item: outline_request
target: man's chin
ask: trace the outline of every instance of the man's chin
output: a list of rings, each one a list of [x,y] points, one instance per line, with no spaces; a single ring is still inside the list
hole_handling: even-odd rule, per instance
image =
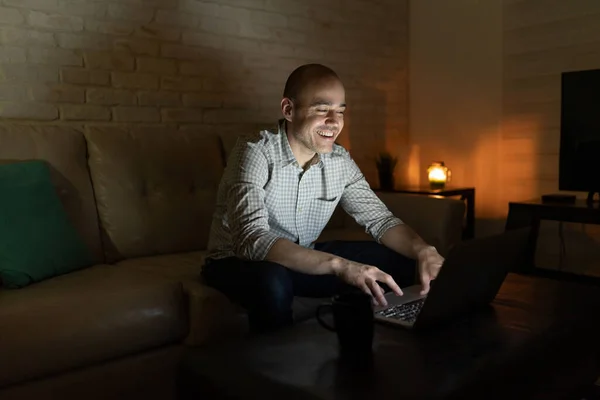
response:
[[[317,153],[320,154],[328,154],[332,152],[333,150],[333,144],[332,146],[325,148],[326,147],[322,147],[318,149],[317,148]]]

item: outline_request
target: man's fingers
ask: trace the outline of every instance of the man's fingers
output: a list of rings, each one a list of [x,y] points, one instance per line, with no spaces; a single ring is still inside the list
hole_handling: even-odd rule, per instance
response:
[[[374,296],[371,291],[369,287],[366,283],[363,283],[359,288],[365,293],[372,297],[371,298],[375,299]]]
[[[384,296],[384,294],[382,289],[379,285],[376,280],[372,279],[366,279],[366,283],[369,287],[372,294],[375,298],[378,304],[383,306],[387,306],[387,302]]]
[[[377,280],[381,282],[386,284],[396,295],[400,296],[404,295],[401,289],[390,275],[386,273],[382,272],[379,276]]]
[[[422,278],[421,281],[422,285],[422,289],[420,293],[422,295],[424,295],[428,293],[430,289],[430,281],[428,277],[426,278]]]
[[[430,278],[431,280],[436,279],[442,266],[442,264],[438,264],[440,263],[436,264],[433,264],[432,267],[429,272],[430,272]]]
[[[421,293],[419,294],[424,295],[428,293],[430,288],[430,280],[431,278],[427,269],[423,269],[420,274],[420,279],[422,287]]]

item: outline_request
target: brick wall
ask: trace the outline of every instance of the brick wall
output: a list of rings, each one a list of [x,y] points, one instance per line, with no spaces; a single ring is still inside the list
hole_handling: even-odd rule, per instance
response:
[[[340,142],[351,150],[370,181],[377,185],[373,156],[385,148],[401,155],[407,142],[407,0],[223,0],[219,1],[165,0],[0,0],[0,118],[38,123],[86,125],[93,124],[130,124],[175,125],[180,129],[219,130],[235,134],[261,126],[270,126],[280,117],[279,102],[285,79],[296,66],[309,62],[319,62],[331,66],[340,74],[347,88],[348,122]],[[398,170],[401,175],[406,161],[401,160]]]

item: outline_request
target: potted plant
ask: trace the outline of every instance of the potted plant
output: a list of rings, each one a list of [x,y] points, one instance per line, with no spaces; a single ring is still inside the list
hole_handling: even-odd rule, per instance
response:
[[[379,176],[380,189],[385,190],[393,190],[395,185],[394,178],[394,173],[395,167],[397,163],[397,158],[393,156],[388,152],[381,152],[376,160],[376,164]]]

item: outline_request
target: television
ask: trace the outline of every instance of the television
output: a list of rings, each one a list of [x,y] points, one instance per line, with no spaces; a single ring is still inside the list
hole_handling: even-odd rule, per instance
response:
[[[600,193],[600,69],[561,73],[561,113],[559,163],[559,190],[588,192],[588,200],[592,200],[595,193]]]

